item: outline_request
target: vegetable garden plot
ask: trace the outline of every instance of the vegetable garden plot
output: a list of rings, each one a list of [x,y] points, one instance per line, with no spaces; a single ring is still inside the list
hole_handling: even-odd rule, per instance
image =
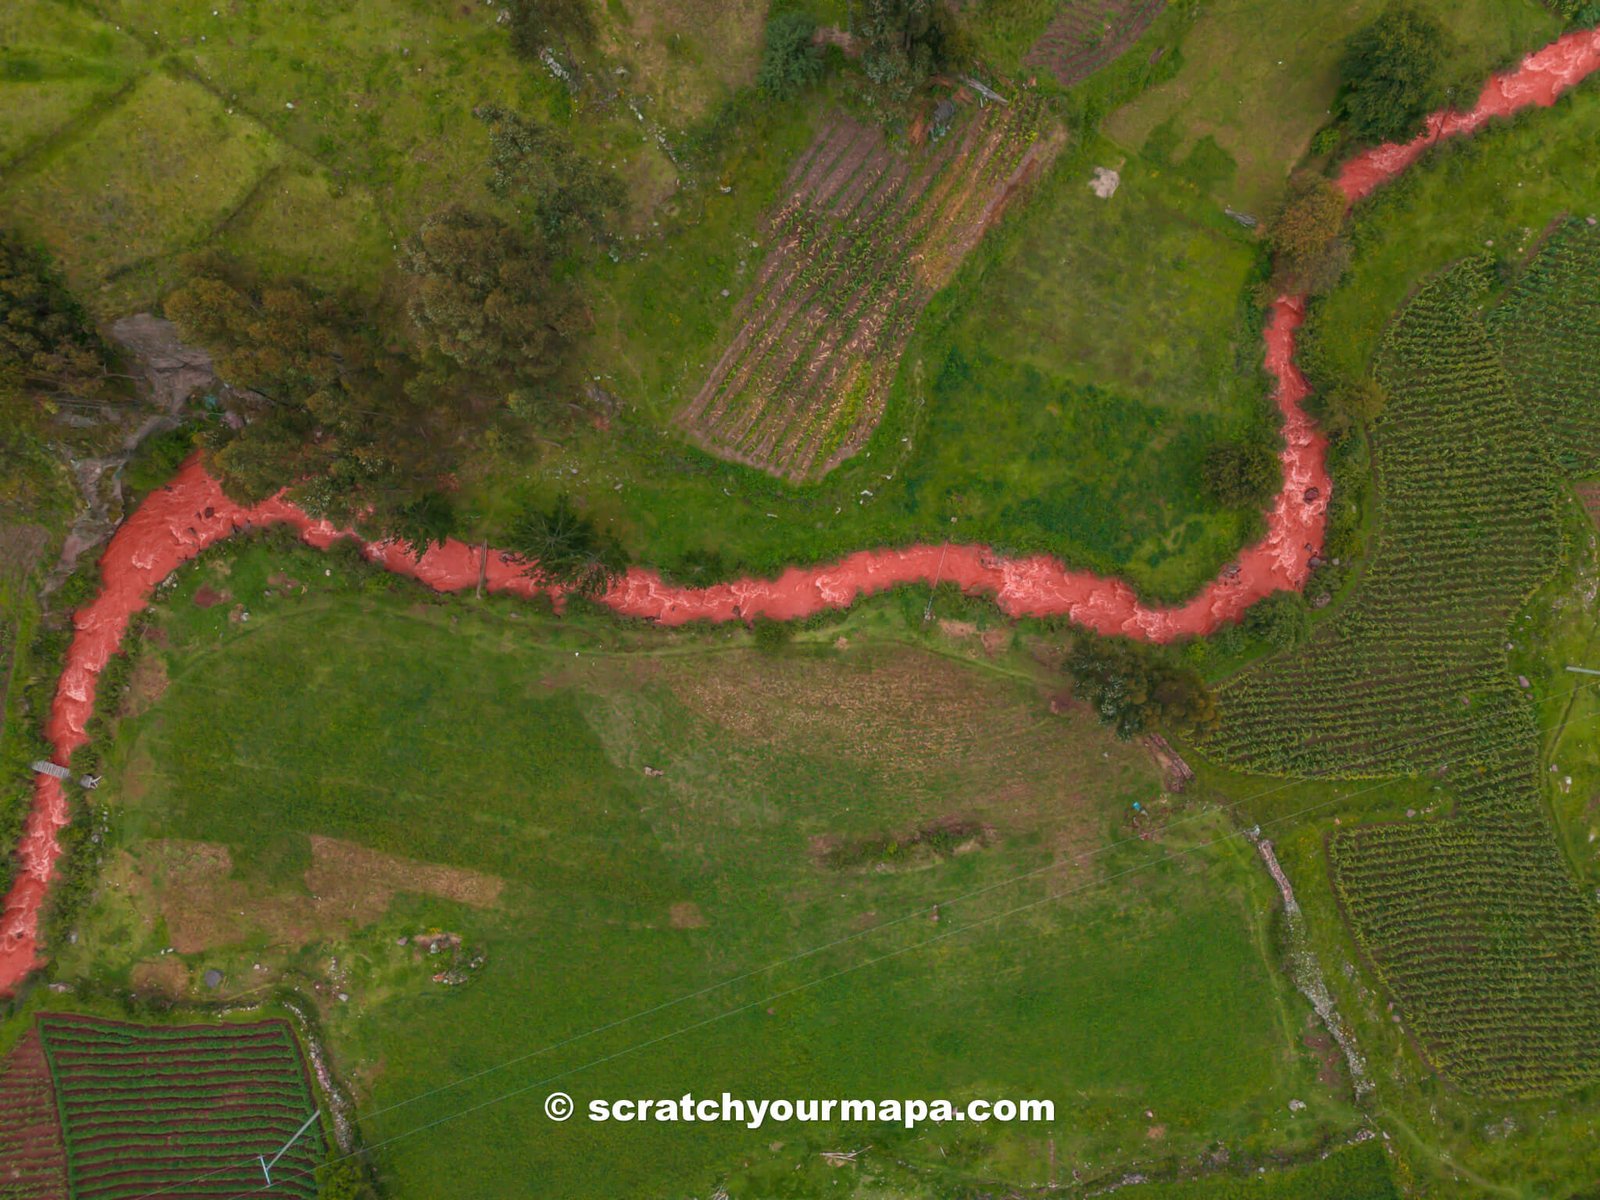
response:
[[[1222,726],[1208,746],[1216,756],[1253,771],[1307,777],[1435,776],[1457,804],[1450,819],[1339,829],[1329,841],[1334,883],[1353,934],[1432,1062],[1464,1086],[1487,1095],[1524,1095],[1564,1091],[1600,1075],[1600,958],[1591,917],[1539,808],[1538,741],[1531,705],[1510,676],[1503,647],[1510,619],[1560,561],[1559,479],[1546,442],[1504,370],[1478,311],[1491,279],[1489,262],[1474,258],[1425,286],[1391,325],[1375,367],[1391,398],[1373,436],[1380,509],[1376,546],[1358,594],[1301,652],[1265,663],[1222,691]]]
[[[797,481],[818,477],[862,448],[880,418],[904,347],[924,306],[949,280],[1020,185],[1045,166],[1059,144],[1059,135],[1040,136],[1041,106],[1025,95],[1012,103],[970,112],[931,147],[905,149],[889,146],[880,130],[842,117],[829,123],[790,174],[790,195],[767,219],[768,254],[736,311],[733,336],[702,387],[677,416],[680,423],[709,452]]]
[[[147,1026],[75,1015],[43,1014],[37,1022],[56,1088],[72,1195],[77,1200],[132,1200],[154,1192],[187,1197],[228,1197],[258,1189],[263,1181],[257,1156],[274,1156],[316,1107],[292,1028],[282,1021],[200,1026]],[[314,1123],[274,1167],[274,1194],[309,1199],[317,1194],[314,1169],[325,1157],[321,1133]]]
[[[1024,58],[1024,64],[1049,71],[1063,87],[1072,86],[1124,53],[1163,11],[1166,0],[1068,0]]]

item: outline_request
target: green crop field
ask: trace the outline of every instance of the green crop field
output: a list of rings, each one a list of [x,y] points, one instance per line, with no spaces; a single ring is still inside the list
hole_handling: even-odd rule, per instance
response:
[[[215,967],[235,990],[320,979],[332,1056],[367,1112],[448,1089],[362,1123],[384,1178],[402,1194],[433,1194],[447,1180],[478,1195],[519,1195],[530,1170],[559,1193],[668,1194],[741,1178],[754,1192],[822,1170],[816,1153],[842,1144],[893,1147],[862,1168],[913,1191],[947,1174],[1015,1170],[1044,1177],[1052,1141],[1060,1170],[1088,1173],[1133,1138],[1155,1164],[1184,1157],[1220,1133],[1240,1148],[1306,1144],[1349,1117],[1299,1041],[1310,1011],[1271,971],[1270,884],[1211,812],[1163,802],[1158,773],[1142,749],[1113,742],[1082,715],[1052,715],[1037,684],[903,642],[890,607],[769,656],[750,650],[748,635],[666,635],[426,596],[271,541],[206,559],[160,608],[125,698],[116,750],[112,882],[92,905],[77,945],[57,948],[64,977],[168,988]],[[579,1099],[728,1090],[753,1095],[1038,1094],[1056,1098],[1058,1119],[1049,1129],[997,1129],[976,1140],[945,1131],[607,1127],[543,1121],[539,1087],[451,1124],[449,1139],[410,1132],[550,1076]],[[396,940],[459,935],[461,957],[421,957]],[[1169,825],[1149,842],[1128,835],[1135,800]],[[523,1054],[532,1057],[474,1082],[464,1078]],[[463,973],[457,987],[430,981],[444,969]]]
[[[260,1155],[275,1155],[316,1108],[295,1034],[284,1021],[215,1025],[139,1025],[84,1016],[48,1013],[39,1016],[38,1027],[54,1088],[73,1196],[136,1200],[159,1191],[217,1194],[261,1185]],[[275,1191],[285,1196],[310,1198],[318,1194],[313,1172],[323,1156],[322,1133],[315,1125],[282,1155]]]
[[[1330,843],[1334,877],[1355,935],[1437,1065],[1469,1087],[1494,1094],[1564,1091],[1593,1077],[1600,1038],[1600,955],[1590,917],[1539,807],[1531,707],[1508,670],[1503,640],[1513,615],[1559,564],[1558,487],[1548,447],[1523,411],[1478,312],[1489,285],[1487,262],[1477,257],[1428,284],[1388,328],[1377,366],[1390,403],[1373,436],[1380,509],[1377,541],[1359,592],[1302,652],[1249,673],[1223,693],[1224,723],[1209,748],[1230,762],[1288,775],[1361,777],[1428,774],[1444,781],[1457,810],[1452,818],[1340,830]]]

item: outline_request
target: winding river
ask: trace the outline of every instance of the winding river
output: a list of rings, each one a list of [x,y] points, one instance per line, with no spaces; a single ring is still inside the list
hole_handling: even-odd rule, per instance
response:
[[[686,622],[801,618],[906,583],[952,582],[970,593],[990,595],[1007,615],[1061,615],[1099,632],[1158,642],[1212,631],[1273,591],[1302,588],[1322,542],[1329,491],[1324,439],[1300,406],[1309,390],[1293,359],[1295,333],[1304,315],[1303,297],[1285,296],[1275,301],[1264,334],[1266,367],[1276,380],[1275,399],[1283,417],[1282,483],[1265,534],[1187,604],[1150,608],[1126,582],[1069,570],[1048,555],[1008,560],[979,545],[921,545],[899,550],[865,550],[830,565],[791,568],[775,579],[745,579],[703,588],[671,586],[654,572],[634,567],[600,601],[617,613],[675,626]],[[288,523],[311,545],[324,549],[343,534],[278,497],[249,508],[230,501],[197,459],[189,461],[168,485],[149,496],[115,533],[101,560],[102,590],[74,616],[75,632],[46,726],[55,761],[65,764],[86,739],[99,675],[157,585],[179,566],[244,527]],[[1550,106],[1561,93],[1600,68],[1600,30],[1574,31],[1526,57],[1515,70],[1491,77],[1473,108],[1430,115],[1425,132],[1408,143],[1379,146],[1346,162],[1336,181],[1352,203],[1406,169],[1440,138],[1470,134],[1492,119],[1532,105]],[[60,780],[40,774],[18,853],[21,870],[0,914],[0,995],[10,994],[41,961],[37,946],[38,919],[61,849],[58,836],[70,813]],[[473,588],[482,575],[489,590],[531,596],[541,586],[506,556],[451,541],[418,558],[394,543],[370,544],[365,552],[384,567],[445,592]]]

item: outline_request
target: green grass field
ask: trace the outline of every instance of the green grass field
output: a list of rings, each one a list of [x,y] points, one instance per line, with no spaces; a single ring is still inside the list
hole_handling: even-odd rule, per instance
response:
[[[973,666],[908,643],[892,607],[880,606],[773,657],[751,650],[747,633],[656,634],[610,623],[553,622],[507,604],[436,600],[382,578],[368,585],[320,555],[261,546],[207,560],[160,609],[126,697],[113,762],[116,851],[75,946],[58,946],[61,977],[186,992],[209,966],[226,973],[225,996],[292,980],[317,994],[338,1066],[370,1112],[570,1038],[560,1049],[373,1119],[363,1131],[380,1149],[381,1174],[401,1195],[435,1195],[446,1179],[479,1195],[521,1195],[530,1172],[560,1194],[679,1194],[725,1178],[763,1195],[781,1179],[798,1195],[833,1194],[840,1177],[816,1155],[845,1143],[879,1145],[854,1178],[914,1193],[963,1178],[1045,1178],[1053,1140],[1059,1172],[1182,1161],[1218,1137],[1245,1153],[1294,1152],[1351,1120],[1301,1041],[1310,1012],[1273,972],[1272,888],[1249,850],[1209,811],[1167,805],[1145,752],[1110,740],[1082,715],[1053,715],[1023,659]],[[728,1091],[750,1095],[1047,1095],[1059,1105],[1051,1129],[890,1130],[550,1126],[537,1112],[548,1076],[579,1099]],[[454,932],[487,962],[456,989],[429,982],[439,963],[395,943],[430,929]],[[532,1090],[420,1138],[406,1132],[527,1086]],[[1128,840],[1134,800],[1171,823],[1150,841]],[[914,834],[959,819],[964,850]],[[232,598],[197,608],[197,587]]]
[[[1236,162],[1237,173],[1217,179],[1211,190],[1217,201],[1266,218],[1280,198],[1289,169],[1305,155],[1312,135],[1327,122],[1337,83],[1337,65],[1343,39],[1383,8],[1383,0],[1318,0],[1298,5],[1294,21],[1281,20],[1281,8],[1271,0],[1223,0],[1207,5],[1182,44],[1183,64],[1175,76],[1116,112],[1106,123],[1107,134],[1134,152],[1146,148],[1154,136],[1184,155],[1208,136]],[[1520,54],[1554,39],[1561,24],[1546,6],[1533,0],[1473,0],[1464,4],[1429,6],[1454,34],[1461,49],[1450,67],[1473,100],[1484,77],[1492,70],[1509,64]]]

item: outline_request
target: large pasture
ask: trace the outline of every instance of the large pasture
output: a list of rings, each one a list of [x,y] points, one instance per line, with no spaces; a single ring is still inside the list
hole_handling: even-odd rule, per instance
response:
[[[1044,1179],[1051,1167],[1091,1174],[1129,1153],[1156,1166],[1222,1138],[1239,1149],[1301,1146],[1350,1117],[1303,1040],[1310,1012],[1272,969],[1271,884],[1215,814],[1163,800],[1160,774],[1140,747],[1112,742],[1084,713],[1053,713],[1037,668],[956,628],[924,645],[886,604],[773,655],[753,650],[745,633],[658,634],[580,620],[557,624],[509,604],[434,600],[408,586],[364,582],[315,553],[256,546],[189,569],[147,637],[112,755],[115,813],[112,867],[74,946],[57,947],[64,976],[190,994],[205,968],[225,973],[224,996],[289,978],[318,995],[338,1068],[370,1112],[528,1053],[526,1061],[371,1120],[382,1175],[402,1194],[433,1194],[446,1178],[478,1195],[519,1195],[530,1170],[562,1194],[673,1194],[739,1179],[758,1192],[785,1177],[810,1193],[835,1187],[818,1151],[873,1144],[856,1180],[906,1189],[973,1174]],[[551,1076],[579,1099],[729,1090],[755,1096],[1043,1095],[1057,1100],[1055,1127],[904,1133],[889,1129],[550,1126],[537,1112],[542,1086],[453,1122],[448,1139],[407,1132]],[[397,938],[458,933],[464,956],[421,957]],[[1157,815],[1151,840],[1134,837],[1133,802]],[[453,988],[429,976],[459,966],[465,980]]]

